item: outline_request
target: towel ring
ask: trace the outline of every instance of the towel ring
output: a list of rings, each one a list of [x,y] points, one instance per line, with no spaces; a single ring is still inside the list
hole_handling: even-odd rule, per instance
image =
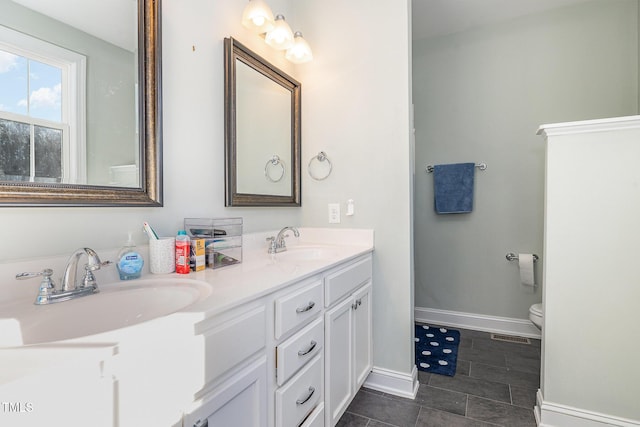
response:
[[[278,155],[274,154],[270,160],[265,164],[264,173],[267,180],[275,183],[281,181],[285,174],[285,166],[283,162]],[[272,178],[269,172],[270,166],[274,167],[280,165],[282,170],[280,176],[276,179]]]
[[[315,180],[320,181],[325,179],[331,174],[332,170],[332,164],[324,151],[320,151],[317,155],[311,158],[308,165],[308,172],[311,177]],[[312,173],[312,169],[311,166],[315,159],[319,162],[327,162],[329,167],[328,170],[324,176],[317,176]]]

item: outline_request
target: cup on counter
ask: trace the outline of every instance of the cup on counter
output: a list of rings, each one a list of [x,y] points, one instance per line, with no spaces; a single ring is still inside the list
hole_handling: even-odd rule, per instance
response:
[[[156,274],[166,274],[175,272],[175,237],[161,237],[158,239],[150,239],[149,244],[150,272]]]

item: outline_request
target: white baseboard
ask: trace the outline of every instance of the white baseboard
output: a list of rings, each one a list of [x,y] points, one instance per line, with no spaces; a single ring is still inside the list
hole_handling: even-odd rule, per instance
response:
[[[613,426],[622,427],[635,427],[640,426],[640,420],[631,420],[581,409],[575,408],[560,404],[544,401],[541,391],[538,390],[536,398],[535,416],[539,427],[609,427]]]
[[[432,323],[439,325],[462,328],[495,333],[540,339],[541,335],[540,331],[527,319],[519,319],[451,311],[427,308],[415,307],[414,312],[415,322]]]
[[[406,398],[415,399],[419,384],[417,378],[417,369],[414,364],[411,374],[406,374],[381,368],[374,367],[364,383],[363,387]]]

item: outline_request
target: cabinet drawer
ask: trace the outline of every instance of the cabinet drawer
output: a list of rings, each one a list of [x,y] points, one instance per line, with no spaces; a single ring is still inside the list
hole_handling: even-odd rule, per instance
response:
[[[310,285],[275,300],[275,338],[279,339],[288,332],[296,328],[317,315],[322,310],[323,304],[323,297],[322,280],[317,280]]]
[[[205,385],[210,383],[235,366],[239,364],[265,347],[266,343],[266,311],[265,306],[261,305],[249,310],[235,311],[213,323],[205,323],[196,330],[204,335],[205,380]]]
[[[323,319],[319,318],[287,340],[276,348],[277,384],[282,385],[303,366],[317,354],[322,351],[324,344],[324,328]]]
[[[322,355],[317,355],[316,358],[309,363],[284,386],[276,391],[276,426],[299,426],[302,422],[322,400],[323,391],[322,388]]]
[[[324,404],[320,403],[312,413],[308,417],[300,427],[324,427]]]
[[[372,259],[369,255],[368,257],[334,272],[329,274],[325,278],[325,301],[327,308],[344,296],[350,293],[372,277]]]

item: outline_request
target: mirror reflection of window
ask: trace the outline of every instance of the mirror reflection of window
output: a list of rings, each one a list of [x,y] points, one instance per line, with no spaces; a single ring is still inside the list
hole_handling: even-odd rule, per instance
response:
[[[0,27],[0,147],[0,181],[19,181],[53,183],[86,183],[84,152],[83,122],[73,127],[69,124],[78,121],[78,105],[85,103],[83,97],[76,98],[76,93],[85,93],[77,88],[83,83],[85,57],[70,51],[4,27]]]

